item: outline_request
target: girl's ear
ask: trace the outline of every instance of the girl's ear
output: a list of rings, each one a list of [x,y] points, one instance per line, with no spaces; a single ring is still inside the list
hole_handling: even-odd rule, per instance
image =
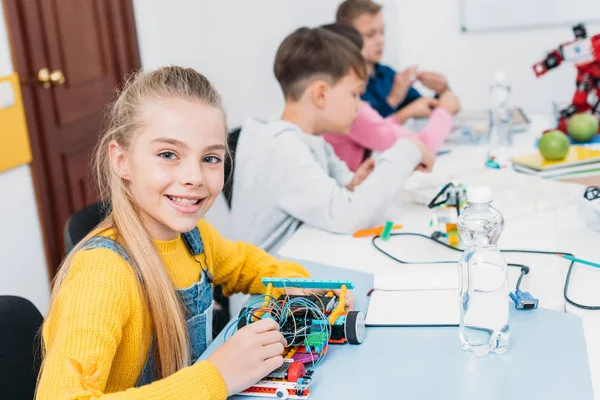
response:
[[[326,81],[322,80],[316,80],[311,84],[309,89],[312,101],[314,105],[320,109],[324,109],[326,104],[326,97],[328,89],[328,85]]]
[[[109,144],[109,154],[112,166],[117,174],[123,179],[129,180],[129,175],[128,160],[126,154],[116,141],[112,140]]]

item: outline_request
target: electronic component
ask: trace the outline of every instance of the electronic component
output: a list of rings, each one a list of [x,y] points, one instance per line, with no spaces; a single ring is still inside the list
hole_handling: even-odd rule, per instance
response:
[[[529,292],[523,292],[519,290],[510,293],[510,298],[514,301],[516,309],[533,309],[537,308],[538,304],[538,299],[534,298]]]
[[[284,362],[281,367],[273,371],[256,384],[238,394],[238,395],[268,397],[282,399],[306,399],[310,394],[308,387],[315,369],[325,358],[330,344],[337,343],[361,344],[365,336],[364,315],[359,311],[346,311],[346,290],[355,288],[351,281],[320,280],[297,278],[263,278],[262,282],[267,286],[265,295],[251,300],[249,305],[241,310],[237,322],[229,326],[225,333],[225,340],[232,335],[228,333],[264,318],[271,318],[276,321],[287,344],[283,354]],[[307,294],[284,294],[274,297],[275,288],[288,289],[301,289]]]

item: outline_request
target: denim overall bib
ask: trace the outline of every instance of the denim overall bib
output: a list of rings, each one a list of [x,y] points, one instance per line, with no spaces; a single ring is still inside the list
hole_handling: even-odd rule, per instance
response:
[[[185,307],[185,315],[191,350],[192,364],[196,362],[212,341],[212,317],[213,309],[212,282],[208,275],[208,271],[203,268],[200,281],[187,288],[176,291],[182,303]],[[121,245],[112,239],[101,236],[97,236],[90,239],[81,250],[97,248],[105,248],[117,253],[131,264],[129,258]],[[139,387],[149,384],[156,380],[154,373],[154,347],[152,338],[147,358],[141,374],[135,387]],[[194,230],[181,235],[188,250],[194,257],[204,252],[204,246],[197,226]],[[135,271],[140,279],[139,272]]]

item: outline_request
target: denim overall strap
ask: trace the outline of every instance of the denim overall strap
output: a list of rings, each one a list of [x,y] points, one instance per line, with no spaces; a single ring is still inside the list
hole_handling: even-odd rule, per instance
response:
[[[198,227],[195,227],[192,231],[184,233],[181,235],[184,242],[190,253],[194,256],[198,255],[204,252],[204,247],[203,243]]]
[[[108,249],[118,254],[128,263],[132,265],[131,261],[124,247],[114,239],[102,236],[95,236],[87,241],[83,246],[81,250],[86,250],[98,248],[103,248]],[[134,269],[140,281],[143,281],[141,274],[135,266]]]
[[[186,322],[188,333],[192,363],[196,362],[212,341],[212,314],[213,310],[212,289],[212,285],[208,277],[208,271],[203,268],[199,281],[187,288],[177,290],[177,294],[185,308]],[[144,367],[136,385],[138,387],[151,383],[156,380],[155,373],[154,346],[154,341],[152,338],[151,346]],[[204,252],[204,245],[197,226],[194,230],[182,234],[182,238],[191,255],[195,258]]]
[[[111,238],[106,237],[102,236],[95,236],[87,241],[83,246],[81,250],[85,250],[97,248],[105,248],[117,253],[122,257],[130,264],[131,264],[130,260],[123,246],[116,241]]]

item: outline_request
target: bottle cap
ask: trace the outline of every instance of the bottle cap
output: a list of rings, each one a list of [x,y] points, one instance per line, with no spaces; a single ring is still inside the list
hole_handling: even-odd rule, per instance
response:
[[[491,189],[487,187],[481,186],[476,187],[469,187],[467,191],[467,201],[470,203],[480,204],[483,203],[488,203],[492,201],[492,196]]]

